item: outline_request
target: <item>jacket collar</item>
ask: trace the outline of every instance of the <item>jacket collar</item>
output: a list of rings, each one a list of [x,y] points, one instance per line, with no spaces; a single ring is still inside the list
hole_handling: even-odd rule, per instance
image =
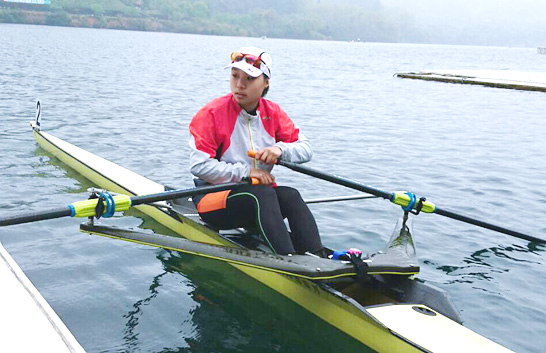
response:
[[[256,112],[257,112],[257,115],[252,115],[245,111],[235,100],[235,99],[231,93],[229,93],[229,95],[231,99],[231,103],[233,108],[237,113],[237,114],[247,118],[247,119],[251,119],[252,117],[261,116],[261,112],[263,111],[264,107],[264,99],[260,98]]]

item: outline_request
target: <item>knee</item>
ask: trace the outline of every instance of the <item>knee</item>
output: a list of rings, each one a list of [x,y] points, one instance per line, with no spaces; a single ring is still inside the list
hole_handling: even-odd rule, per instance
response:
[[[302,201],[302,199],[301,195],[297,189],[289,187],[278,187],[277,194],[280,200],[285,200],[289,202],[298,202]]]
[[[257,185],[252,187],[252,193],[256,196],[258,200],[267,200],[276,197],[276,193],[274,189],[270,186],[261,185]]]

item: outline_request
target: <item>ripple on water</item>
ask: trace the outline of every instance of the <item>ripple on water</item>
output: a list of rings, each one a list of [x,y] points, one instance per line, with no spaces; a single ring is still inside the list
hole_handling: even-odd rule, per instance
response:
[[[0,151],[0,210],[5,214],[63,205],[83,197],[90,184],[36,146],[27,123],[34,117],[35,98],[42,100],[44,130],[158,181],[179,187],[192,185],[188,171],[187,124],[202,104],[229,91],[228,75],[222,68],[232,49],[248,44],[268,47],[276,60],[269,98],[279,103],[314,144],[313,168],[353,179],[387,191],[410,190],[449,210],[539,236],[546,234],[546,179],[544,171],[545,94],[392,78],[393,73],[435,68],[440,57],[445,68],[508,69],[546,72],[546,61],[529,48],[468,47],[366,43],[358,46],[332,42],[203,36],[0,24],[3,35],[0,39]],[[165,252],[77,234],[77,220],[68,219],[10,228],[0,234],[1,240],[90,352],[182,350],[275,352],[289,349],[325,351],[334,340],[340,351],[358,351],[347,340],[291,302],[228,267],[213,267],[205,261],[176,258]],[[544,291],[544,247],[435,215],[423,214],[413,217],[415,241],[421,261],[421,278],[446,290],[462,312],[467,326],[521,353],[532,353],[546,345]],[[368,252],[383,248],[403,211],[383,199],[311,206],[326,244],[335,248],[359,247]],[[298,187],[305,199],[349,195],[355,192],[276,167],[275,172],[281,183]],[[128,216],[114,221],[163,231],[151,221]],[[321,58],[302,63],[304,57]]]

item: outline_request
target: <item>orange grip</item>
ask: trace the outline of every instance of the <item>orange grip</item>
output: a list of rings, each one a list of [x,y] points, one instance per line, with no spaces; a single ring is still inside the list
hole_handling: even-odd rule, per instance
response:
[[[250,183],[253,185],[257,185],[261,184],[259,179],[254,177],[251,177]],[[256,152],[255,150],[248,150],[247,153],[248,156],[252,158],[255,158]]]

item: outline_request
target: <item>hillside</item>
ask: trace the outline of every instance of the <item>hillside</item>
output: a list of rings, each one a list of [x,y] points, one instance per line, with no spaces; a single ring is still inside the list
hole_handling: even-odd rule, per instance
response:
[[[536,0],[481,0],[477,3],[472,0],[463,0],[452,2],[440,2],[433,0],[236,0],[50,0],[48,5],[21,4],[0,0],[0,22],[121,29],[241,36],[331,40],[378,42],[397,42],[512,46],[543,46],[546,35],[546,25],[541,17],[546,7]]]
[[[0,22],[11,23],[25,23],[50,25],[176,32],[241,36],[344,40],[383,41],[406,41],[403,29],[409,23],[409,19],[401,13],[394,16],[391,12],[387,14],[382,8],[379,0],[349,1],[341,5],[334,1],[322,0],[279,0],[275,1],[257,0],[241,0],[235,1],[219,0],[52,0],[50,5],[35,5],[0,2]]]

